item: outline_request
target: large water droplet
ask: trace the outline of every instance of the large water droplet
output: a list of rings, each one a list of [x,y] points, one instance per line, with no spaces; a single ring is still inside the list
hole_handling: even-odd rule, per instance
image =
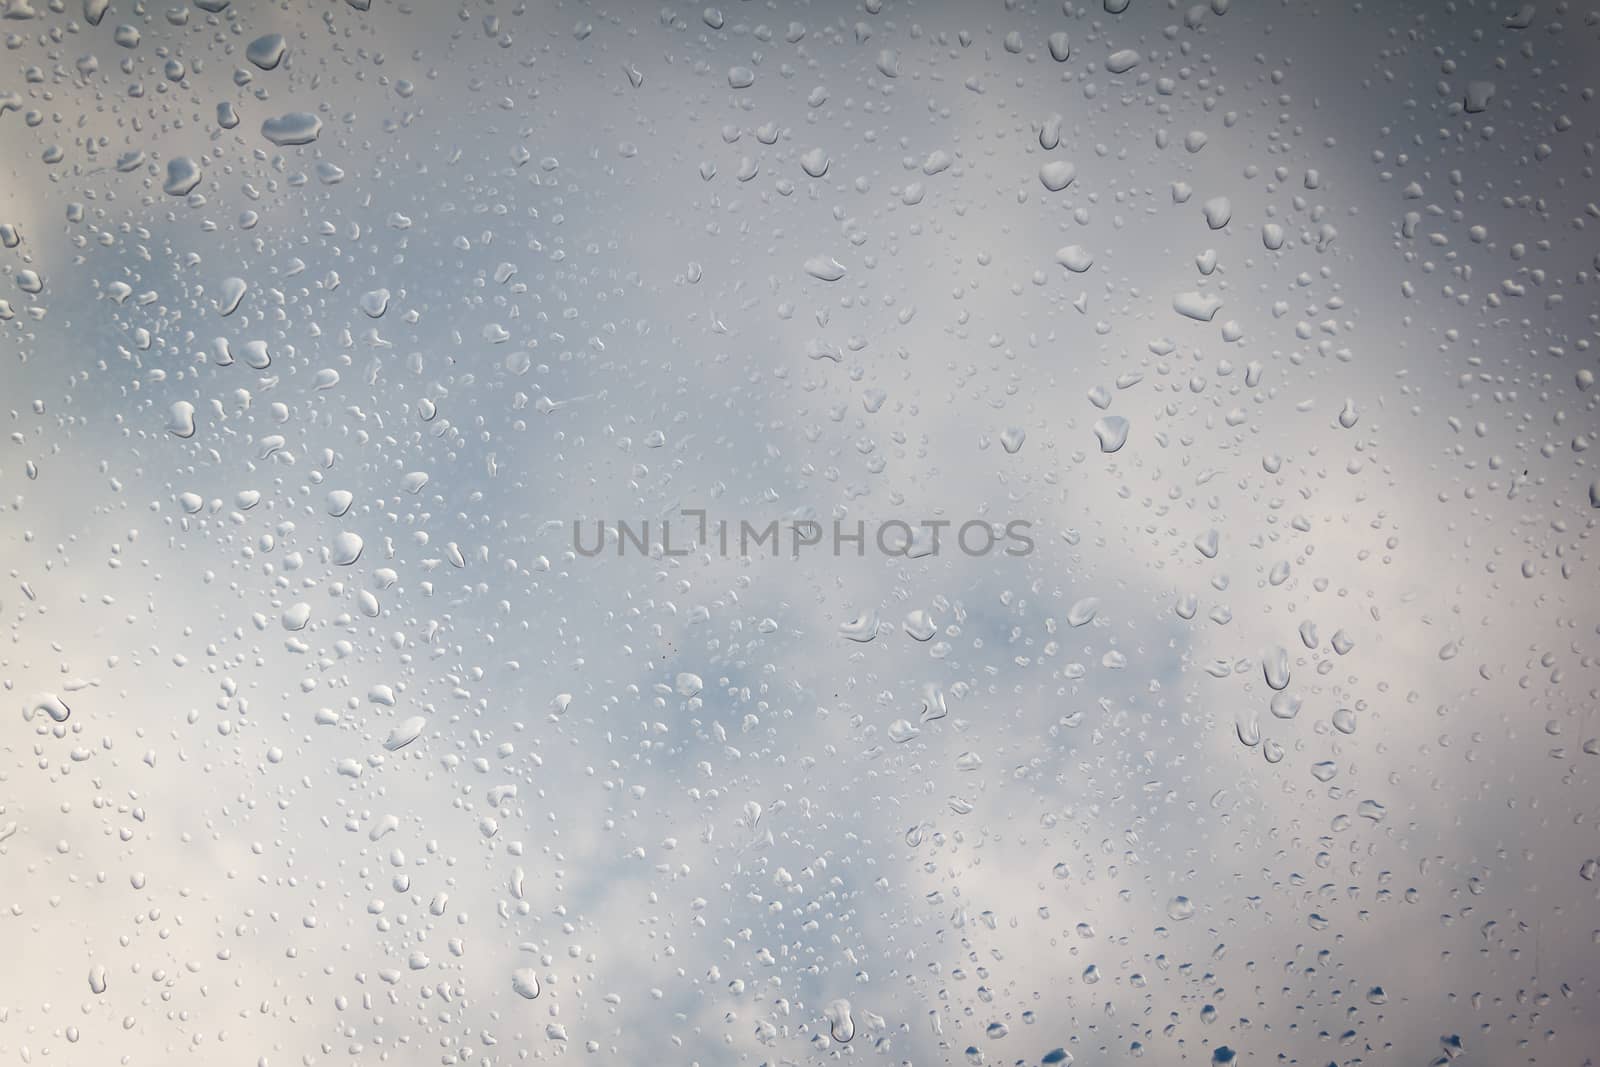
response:
[[[1125,444],[1129,435],[1130,423],[1126,418],[1119,416],[1106,416],[1096,421],[1093,430],[1102,452],[1108,454],[1117,453]]]
[[[426,719],[422,716],[412,716],[392,727],[382,746],[388,751],[398,751],[410,744],[420,736],[426,725]]]
[[[829,1025],[830,1036],[837,1042],[848,1043],[855,1035],[855,1025],[849,1001],[841,998],[831,1002],[825,1012]]]
[[[263,121],[261,128],[262,135],[273,144],[280,146],[296,146],[308,144],[316,140],[320,134],[322,122],[317,115],[307,112],[290,112],[279,116],[271,117]]]
[[[514,992],[525,999],[531,1000],[537,998],[540,992],[540,984],[533,968],[516,968],[511,974],[511,986]]]
[[[168,161],[165,180],[162,187],[166,194],[174,196],[187,196],[199,183],[202,176],[200,168],[196,161],[186,156],[177,156]]]
[[[53,721],[59,723],[67,721],[70,715],[70,708],[60,697],[52,693],[41,693],[33,698],[24,715],[25,720],[30,719],[36,714],[43,712]]]
[[[1045,162],[1040,168],[1039,177],[1042,184],[1049,190],[1053,192],[1059,192],[1068,187],[1076,178],[1076,168],[1072,163],[1060,160]]]
[[[265,71],[271,71],[279,66],[287,52],[287,41],[282,34],[270,33],[258,37],[251,41],[246,49],[246,57],[252,64]]]

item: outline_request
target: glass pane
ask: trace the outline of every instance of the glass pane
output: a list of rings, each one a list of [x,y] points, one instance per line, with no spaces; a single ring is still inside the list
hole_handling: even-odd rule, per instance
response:
[[[576,1056],[597,1063],[1313,1064],[1586,1063],[1600,1045],[1600,602],[1596,563],[1597,15],[1570,3],[714,1],[713,6],[408,0],[0,0],[0,380],[5,729],[0,735],[0,1061],[40,1064],[511,1064]]]

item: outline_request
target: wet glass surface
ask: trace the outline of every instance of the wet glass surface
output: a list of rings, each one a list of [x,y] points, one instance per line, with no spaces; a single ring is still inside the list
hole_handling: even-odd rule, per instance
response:
[[[1574,3],[740,2],[690,6],[336,0],[0,0],[0,601],[5,722],[0,747],[0,1062],[40,1064],[657,1064],[1586,1063],[1600,1045],[1600,602],[1596,558],[1597,14]]]

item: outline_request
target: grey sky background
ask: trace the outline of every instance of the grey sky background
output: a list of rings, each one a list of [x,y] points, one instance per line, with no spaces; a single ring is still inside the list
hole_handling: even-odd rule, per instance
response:
[[[1596,16],[1567,4],[966,4],[389,4],[112,4],[96,24],[79,1],[12,0],[0,25],[0,220],[18,234],[0,250],[0,501],[10,727],[0,738],[0,880],[8,963],[0,982],[0,1057],[30,1063],[516,1063],[531,1059],[774,1064],[881,1056],[886,1063],[1199,1062],[1587,1063],[1598,1046],[1597,776],[1594,440]],[[574,556],[571,521],[660,519],[688,506],[731,521],[1031,520],[1033,555],[767,558]],[[321,120],[314,142],[274,145],[261,123],[301,111]],[[1127,445],[1103,454],[1092,428],[1105,415],[1129,420]],[[1291,677],[1277,713],[1262,667],[1281,646]],[[1221,299],[1209,323],[1173,309],[1188,292]],[[245,53],[274,32],[286,50],[272,70]],[[164,192],[172,160],[199,176],[186,196]],[[939,625],[925,643],[903,625],[919,609]],[[840,628],[876,616],[877,638],[857,643]],[[384,740],[417,717],[421,734],[396,752]],[[1040,179],[1052,161],[1076,169],[1062,190]],[[845,1000],[855,1036],[829,1034]]]

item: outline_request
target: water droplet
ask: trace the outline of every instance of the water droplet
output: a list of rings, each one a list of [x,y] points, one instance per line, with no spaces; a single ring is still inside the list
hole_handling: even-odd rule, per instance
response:
[[[287,53],[287,41],[282,34],[270,33],[258,37],[251,41],[246,49],[246,59],[262,70],[271,71],[278,67]]]
[[[363,313],[374,319],[381,318],[387,311],[391,297],[390,291],[385,288],[379,288],[366,292],[360,299],[360,307]]]
[[[391,752],[399,751],[417,739],[426,727],[426,719],[422,716],[412,716],[395,725],[389,732],[383,744],[384,749]]]
[[[1053,160],[1045,163],[1040,167],[1039,178],[1041,182],[1049,191],[1059,192],[1067,188],[1076,179],[1076,168],[1072,163],[1060,160]]]
[[[887,733],[891,740],[897,743],[905,743],[918,736],[920,732],[908,720],[901,718],[893,721],[887,729]]]
[[[187,401],[176,401],[170,404],[167,425],[168,431],[174,436],[185,439],[193,437],[196,432],[195,413],[195,408],[193,404]]]
[[[1262,738],[1258,717],[1254,710],[1246,709],[1241,709],[1236,714],[1235,720],[1236,734],[1240,742],[1247,747],[1254,747],[1261,744]]]
[[[331,547],[331,557],[334,564],[341,566],[348,566],[353,564],[360,558],[364,545],[363,539],[356,533],[348,531],[341,531],[334,536]]]
[[[1262,653],[1262,666],[1265,679],[1268,685],[1275,690],[1284,690],[1290,681],[1290,674],[1287,649],[1280,645],[1271,647]]]
[[[200,181],[202,176],[200,168],[196,161],[186,156],[177,156],[168,161],[163,189],[166,194],[174,196],[186,196],[193,191]]]
[[[1274,692],[1269,702],[1269,708],[1273,716],[1282,720],[1291,720],[1297,717],[1303,705],[1303,700],[1299,695],[1285,691]]]
[[[1474,114],[1486,111],[1495,94],[1495,83],[1484,80],[1468,81],[1462,106],[1467,113]]]
[[[261,128],[262,136],[272,143],[281,147],[305,145],[315,141],[321,133],[322,121],[317,115],[307,112],[290,112],[263,120]]]
[[[916,641],[925,642],[931,639],[937,632],[935,621],[928,611],[921,609],[917,609],[908,613],[903,623],[903,630]]]
[[[533,969],[524,967],[513,970],[511,977],[511,987],[516,994],[525,999],[530,1000],[537,998],[540,992],[540,983]]]
[[[60,697],[52,693],[42,693],[33,698],[24,716],[24,720],[29,720],[39,713],[44,713],[53,721],[58,723],[66,722],[70,715],[70,708]]]
[[[876,611],[871,611],[857,616],[851,620],[840,625],[839,632],[849,640],[859,643],[871,642],[876,637],[880,623],[879,617]]]
[[[248,289],[248,285],[243,278],[235,277],[228,277],[221,284],[221,291],[217,304],[218,311],[224,317],[232,315],[236,311]]]
[[[825,1012],[829,1027],[830,1036],[837,1042],[847,1043],[855,1037],[855,1023],[852,1016],[850,1001],[841,998],[831,1002]]]
[[[1111,454],[1118,452],[1126,443],[1130,427],[1129,419],[1119,416],[1107,416],[1098,420],[1094,425],[1093,430],[1102,453]]]
[[[1097,615],[1100,605],[1100,599],[1092,596],[1083,598],[1075,602],[1070,608],[1067,615],[1067,621],[1071,627],[1080,627],[1092,621]]]
[[[830,282],[838,281],[845,276],[846,268],[831,257],[818,255],[807,259],[804,264],[805,271],[811,276],[821,281]]]
[[[1093,256],[1083,245],[1073,244],[1060,248],[1056,253],[1056,262],[1067,270],[1074,273],[1084,273],[1092,267],[1094,261]]]
[[[1222,301],[1215,295],[1196,292],[1183,292],[1174,297],[1174,310],[1185,317],[1202,322],[1210,322],[1222,306]]]
[[[1105,62],[1106,69],[1113,74],[1120,74],[1128,72],[1138,65],[1141,57],[1137,51],[1132,49],[1124,49],[1114,52],[1108,56]]]
[[[244,342],[241,347],[243,360],[248,367],[257,370],[264,370],[271,366],[272,357],[267,344],[264,340],[255,339]]]

